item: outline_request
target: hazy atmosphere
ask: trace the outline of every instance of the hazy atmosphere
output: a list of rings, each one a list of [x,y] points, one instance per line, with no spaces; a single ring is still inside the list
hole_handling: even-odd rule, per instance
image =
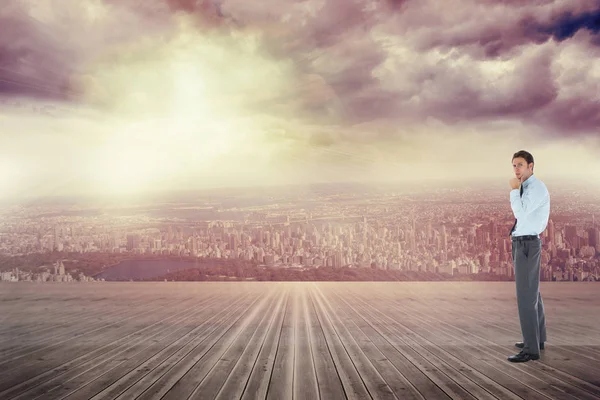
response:
[[[596,181],[600,173],[598,128],[600,124],[600,59],[599,12],[597,1],[443,1],[278,1],[108,0],[4,0],[0,12],[0,197],[87,194],[138,194],[144,191],[317,182],[489,178],[506,182],[511,176],[510,156],[523,147],[536,156],[536,173],[544,179],[565,178],[574,181]]]

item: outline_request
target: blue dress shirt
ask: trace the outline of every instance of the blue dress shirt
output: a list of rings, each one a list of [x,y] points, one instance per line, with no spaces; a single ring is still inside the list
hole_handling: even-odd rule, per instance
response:
[[[514,215],[517,220],[517,224],[511,236],[537,235],[541,234],[546,228],[549,219],[550,207],[550,197],[546,185],[532,174],[529,178],[522,183],[523,189],[523,195],[521,198],[519,189],[510,190],[510,201],[512,210]]]

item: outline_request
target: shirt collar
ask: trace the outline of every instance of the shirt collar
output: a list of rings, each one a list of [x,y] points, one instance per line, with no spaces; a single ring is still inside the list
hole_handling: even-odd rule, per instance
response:
[[[536,180],[536,177],[532,174],[529,178],[522,183],[523,187],[526,188],[532,183]]]

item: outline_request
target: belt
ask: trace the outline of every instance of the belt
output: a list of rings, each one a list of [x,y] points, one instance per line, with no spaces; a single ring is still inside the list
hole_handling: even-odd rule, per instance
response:
[[[535,240],[539,239],[539,235],[523,235],[525,236],[520,236],[512,237],[512,241],[528,241]]]

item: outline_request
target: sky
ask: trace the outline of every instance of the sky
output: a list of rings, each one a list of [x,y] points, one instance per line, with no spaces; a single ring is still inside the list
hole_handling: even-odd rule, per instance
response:
[[[484,178],[507,185],[512,175],[511,154],[524,148],[534,154],[538,178],[600,182],[600,28],[600,6],[597,1],[465,0],[266,0],[251,2],[244,0],[4,0],[0,13],[0,197],[140,193],[146,191],[340,181],[416,181],[434,179],[470,180]]]

